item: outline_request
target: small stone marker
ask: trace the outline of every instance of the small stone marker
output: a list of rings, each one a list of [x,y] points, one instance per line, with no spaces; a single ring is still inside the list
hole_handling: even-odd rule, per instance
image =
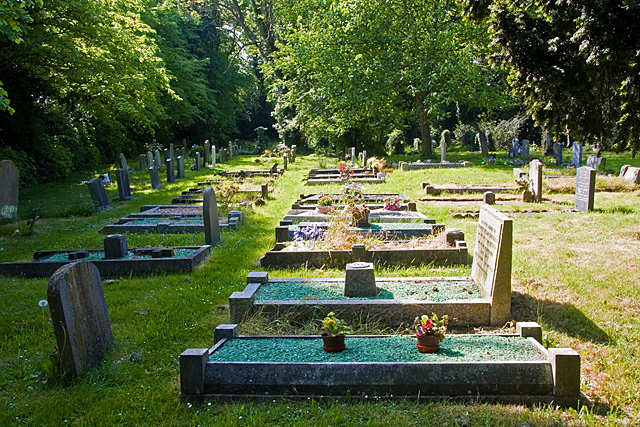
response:
[[[441,139],[440,149],[441,153],[441,163],[446,161],[446,149],[447,151],[446,141],[443,134],[443,136]]]
[[[291,155],[292,153],[291,162],[294,163],[295,163],[297,155],[297,147],[296,145],[292,145],[291,148]]]
[[[153,155],[151,151],[148,151],[146,155],[147,155],[147,163],[148,167],[154,166],[154,160]]]
[[[528,159],[530,155],[530,141],[526,139],[522,141],[521,153],[521,157],[524,159]]]
[[[288,169],[288,154],[285,152],[283,155],[283,169],[286,170]]]
[[[128,254],[128,248],[126,236],[121,234],[117,234],[113,235],[107,235],[103,241],[104,247],[104,255],[105,259],[118,259],[122,258]]]
[[[19,174],[19,170],[11,160],[2,160],[0,163],[0,221],[17,221],[18,217]]]
[[[563,147],[562,143],[558,142],[557,142],[553,144],[553,157],[556,162],[556,166],[557,164],[558,166],[562,164],[562,155]]]
[[[119,195],[119,199],[117,200],[124,201],[133,200],[131,193],[128,169],[121,168],[116,170],[116,178],[118,187]]]
[[[151,182],[151,188],[154,189],[159,189],[161,186],[158,169],[156,166],[154,166],[148,168],[150,176]]]
[[[184,157],[182,156],[178,156],[178,162],[177,177],[178,179],[182,179],[185,178],[185,174]]]
[[[107,196],[103,184],[102,179],[98,178],[94,178],[87,182],[90,193],[95,205],[99,211],[103,211],[111,208],[108,202]]]
[[[520,155],[520,143],[518,138],[513,138],[512,141],[512,148],[513,156],[517,156]]]
[[[361,262],[355,262],[346,264],[346,271],[344,293],[345,297],[357,297],[376,296],[378,292],[376,285],[373,263]]]
[[[215,168],[216,164],[216,147],[214,144],[211,149],[211,153],[212,153],[211,157],[212,163],[211,162],[211,167]]]
[[[155,166],[160,167],[162,166],[160,152],[159,150],[155,150],[154,156],[155,158]]]
[[[209,140],[205,140],[204,145],[204,164],[206,168],[209,164],[210,150],[211,149]]]
[[[636,184],[640,184],[640,168],[628,165],[624,165],[621,169],[620,175],[618,176],[628,181]]]
[[[263,183],[262,185],[261,183],[261,197],[265,200],[267,199],[268,195],[268,185],[267,183]]]
[[[593,154],[589,155],[586,162],[586,166],[590,167],[596,170],[600,169],[600,168],[604,169],[606,166],[606,158],[602,157],[599,157]]]
[[[572,145],[572,163],[577,167],[575,168],[582,166],[582,158],[583,148],[582,144],[581,144],[576,141],[574,141]]]
[[[203,214],[205,233],[205,244],[210,245],[215,245],[220,239],[220,232],[217,199],[214,191],[212,187],[208,187],[204,189],[203,198]]]
[[[595,184],[596,173],[595,169],[585,166],[577,169],[576,178],[575,203],[575,208],[584,212],[592,211],[594,206]]]
[[[126,158],[122,152],[121,154],[120,152],[119,157],[120,168],[128,171],[128,166]]]
[[[491,192],[492,191],[488,191],[484,193],[483,194],[483,203],[485,203],[489,205],[491,205],[495,204],[496,198],[495,193]]]
[[[139,168],[141,171],[147,169],[146,157],[145,154],[140,154],[139,157]]]
[[[165,162],[166,167],[167,183],[171,183],[175,181],[174,164],[173,160],[174,159],[170,158]]]
[[[512,219],[488,205],[481,205],[471,276],[482,290],[485,295],[494,295],[491,311],[490,318],[490,325],[502,325],[509,320],[511,304],[511,279],[513,224]]]
[[[529,169],[529,174],[530,190],[533,194],[533,202],[542,202],[543,199],[542,194],[542,168],[543,164],[537,159],[530,162]]]
[[[199,171],[201,170],[201,157],[199,152],[196,152],[194,170]]]
[[[92,264],[88,262],[77,262],[62,266],[51,277],[48,284],[47,294],[53,326],[60,354],[63,371],[75,375],[80,375],[86,371],[99,365],[103,360],[107,352],[114,347],[114,340],[109,319],[106,302],[98,269]]]
[[[457,228],[451,228],[445,230],[442,234],[444,241],[449,247],[456,247],[458,241],[464,242],[464,232]]]
[[[350,162],[352,166],[355,162],[356,153],[356,149],[355,147],[351,147],[350,150]]]

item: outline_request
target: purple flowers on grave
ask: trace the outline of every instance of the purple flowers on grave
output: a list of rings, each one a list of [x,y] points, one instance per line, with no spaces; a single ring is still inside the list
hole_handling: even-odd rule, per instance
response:
[[[316,224],[306,226],[301,226],[294,230],[293,241],[315,240],[320,240],[324,237],[326,233],[326,229]]]

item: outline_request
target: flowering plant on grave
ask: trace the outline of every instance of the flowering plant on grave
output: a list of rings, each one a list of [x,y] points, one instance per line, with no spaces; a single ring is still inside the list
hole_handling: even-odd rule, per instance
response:
[[[344,185],[341,189],[341,194],[343,195],[344,201],[346,205],[354,205],[358,200],[362,199],[365,189],[363,185],[355,183],[349,183]]]
[[[445,315],[441,319],[433,312],[431,317],[425,315],[416,317],[414,323],[416,330],[416,335],[420,336],[425,335],[433,335],[437,337],[440,341],[444,340],[445,334],[447,329],[448,317],[449,316]]]
[[[347,325],[345,321],[336,317],[334,312],[330,312],[324,319],[322,322],[323,325],[322,329],[324,333],[329,336],[338,336],[353,333],[353,329]]]
[[[385,210],[394,211],[399,211],[401,210],[400,203],[400,199],[389,199],[386,203],[384,208]]]
[[[377,172],[381,172],[386,165],[386,159],[383,158],[379,159],[375,157],[370,157],[372,158],[367,159],[367,167],[374,169]]]
[[[337,164],[337,169],[341,176],[346,177],[347,177],[353,174],[353,170],[351,166],[347,163],[343,161],[339,161]]]
[[[331,197],[324,195],[318,199],[318,205],[323,206],[330,206],[333,204],[333,200]]]
[[[311,240],[315,241],[320,240],[324,237],[326,233],[326,229],[316,224],[312,224],[314,225],[297,227],[294,231],[293,240],[298,242],[300,241]]]

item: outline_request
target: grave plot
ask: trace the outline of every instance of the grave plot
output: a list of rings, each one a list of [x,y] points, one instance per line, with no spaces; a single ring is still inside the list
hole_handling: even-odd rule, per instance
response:
[[[335,175],[325,174],[327,175],[309,175],[304,185],[314,185],[337,184],[342,184],[350,182],[375,184],[377,183],[385,183],[385,175],[377,175],[372,172],[369,174],[355,174],[348,176],[344,176],[339,174]]]
[[[424,400],[447,399],[518,403],[553,403],[559,405],[576,405],[580,396],[580,355],[571,349],[561,348],[546,349],[541,344],[541,330],[537,324],[518,323],[516,335],[447,335],[438,353],[418,353],[415,337],[405,335],[389,336],[350,336],[346,338],[347,348],[339,353],[323,352],[320,336],[239,336],[237,325],[221,325],[216,328],[213,347],[188,349],[180,355],[181,397],[190,401],[225,396],[271,397],[275,396],[308,397],[338,397],[375,398],[410,397]]]
[[[178,213],[171,215],[163,215],[155,216],[147,211],[136,214],[132,214],[125,218],[120,219],[116,224],[107,225],[100,230],[100,232],[110,234],[131,233],[131,234],[154,233],[160,234],[189,233],[193,234],[204,232],[205,228],[204,223],[204,218],[202,214],[202,206],[197,206],[200,215],[193,214],[191,209],[186,210],[186,213]],[[228,229],[235,230],[243,224],[244,220],[244,215],[242,211],[236,210],[231,210],[226,217],[218,217],[219,227],[223,229]],[[152,210],[157,211],[158,207],[152,208]]]
[[[35,253],[33,261],[0,263],[0,275],[7,276],[22,276],[28,278],[46,277],[50,276],[59,268],[68,263],[81,260],[93,263],[98,269],[101,276],[145,275],[155,273],[172,273],[192,271],[210,255],[211,245],[197,246],[192,246],[128,248],[125,235],[112,235],[106,237],[104,243],[104,249],[87,249],[40,251]]]
[[[394,209],[405,211],[416,211],[416,204],[412,202],[405,202],[406,198],[403,194],[396,193],[382,194],[368,193],[370,194],[362,194],[357,200],[358,204],[363,204],[372,209],[382,209],[390,204],[394,204]],[[329,194],[317,193],[319,194],[301,195],[299,199],[291,205],[293,210],[318,210],[318,204],[321,198],[330,198],[332,201],[332,206],[337,207],[344,206],[345,198],[344,194]]]
[[[429,195],[437,195],[443,193],[466,194],[491,192],[495,193],[508,192],[517,192],[519,188],[513,185],[504,186],[488,185],[456,185],[438,186],[432,185],[424,181],[421,185],[424,192]]]
[[[445,161],[439,163],[438,162],[426,162],[400,162],[399,167],[401,171],[413,170],[426,169],[435,169],[456,168],[469,167],[472,165],[471,162],[465,161],[453,162],[449,162]]]
[[[227,171],[223,171],[216,174],[218,176],[225,177],[242,178],[258,176],[269,177],[276,177],[284,174],[284,169],[278,169],[278,162],[275,162],[271,169],[261,170],[258,169],[254,170]]]
[[[237,182],[239,185],[237,192],[240,198],[250,198],[254,199],[258,197],[265,199],[268,197],[269,189],[266,183],[259,185],[248,185],[247,183]],[[172,204],[187,204],[202,203],[203,188],[194,188],[182,192],[182,194],[172,199]],[[207,182],[203,182],[202,184],[209,185]]]
[[[415,223],[434,224],[436,219],[430,218],[420,212],[414,211],[393,211],[380,208],[382,209],[372,209],[369,214],[369,222],[374,223]],[[334,212],[322,213],[317,210],[307,209],[290,209],[285,215],[280,223],[288,221],[294,224],[302,222],[326,222],[331,221]]]
[[[379,223],[371,223],[367,226],[357,227],[349,227],[349,231],[356,233],[365,237],[369,237],[386,240],[409,239],[415,237],[423,237],[438,234],[444,230],[444,224],[405,222],[381,222]],[[326,222],[301,222],[295,225],[283,225],[276,227],[276,242],[283,242],[295,240],[297,234],[303,232],[310,227],[314,227],[321,231],[326,231],[332,224],[328,221]]]

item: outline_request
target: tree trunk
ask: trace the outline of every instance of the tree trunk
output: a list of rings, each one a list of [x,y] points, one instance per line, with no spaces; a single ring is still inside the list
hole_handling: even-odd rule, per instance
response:
[[[421,157],[426,158],[431,157],[432,153],[432,139],[430,131],[430,124],[429,119],[425,111],[424,112],[423,98],[420,94],[416,98],[419,110],[419,125],[420,129],[422,146],[421,149]]]
[[[481,153],[483,157],[488,157],[489,155],[488,145],[486,135],[484,131],[480,130],[478,133],[480,144]]]

